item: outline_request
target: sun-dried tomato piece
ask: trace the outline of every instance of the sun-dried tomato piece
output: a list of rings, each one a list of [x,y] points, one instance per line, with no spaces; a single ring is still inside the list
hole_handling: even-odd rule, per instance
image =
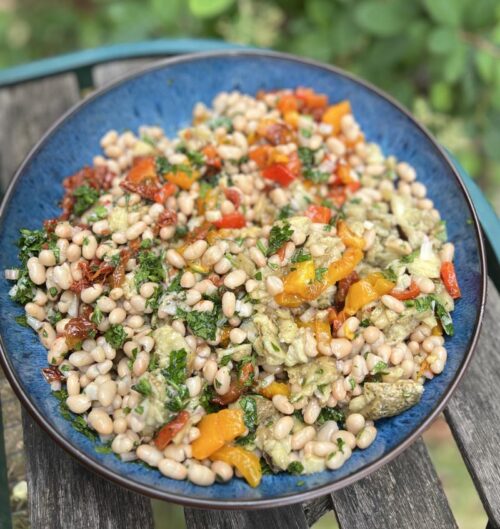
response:
[[[157,220],[157,225],[160,227],[164,227],[174,225],[177,223],[177,214],[174,210],[167,208],[160,214]]]
[[[109,263],[96,259],[95,259],[89,263],[81,262],[79,263],[79,267],[82,272],[83,279],[88,282],[93,283],[104,283],[109,275],[113,273],[115,267]]]
[[[72,348],[80,342],[94,335],[96,328],[94,323],[83,317],[79,316],[80,317],[71,318],[65,326],[64,334],[68,348]]]
[[[43,375],[45,379],[48,383],[58,382],[58,381],[62,380],[63,376],[57,366],[49,366],[51,367],[42,368],[41,370]]]
[[[83,279],[73,281],[70,286],[70,290],[75,293],[80,294],[82,290],[91,286],[91,282],[87,280],[82,278]]]
[[[359,280],[358,272],[352,271],[348,276],[343,279],[339,280],[337,284],[337,290],[335,294],[334,303],[337,310],[341,310],[344,306],[348,290],[351,285]]]
[[[162,427],[156,435],[154,441],[156,447],[161,450],[164,450],[167,446],[178,433],[184,428],[188,421],[190,416],[189,412],[183,410],[174,418],[169,422]]]
[[[130,192],[135,193],[139,195],[143,198],[148,200],[155,201],[155,197],[161,189],[161,185],[149,184],[135,184],[125,180],[120,183],[120,187]]]
[[[213,273],[209,275],[208,278],[217,288],[221,286],[223,283],[224,279],[217,274],[215,273]]]
[[[49,234],[54,232],[56,225],[57,227],[58,220],[56,219],[48,219],[43,222],[43,224],[45,231]]]
[[[121,286],[124,282],[125,276],[126,265],[131,255],[131,251],[128,249],[123,249],[120,253],[120,260],[118,264],[115,268],[110,279],[110,284],[112,288],[116,288]]]
[[[225,188],[224,191],[225,195],[228,200],[232,202],[236,209],[240,206],[241,202],[241,196],[239,192],[234,188]]]

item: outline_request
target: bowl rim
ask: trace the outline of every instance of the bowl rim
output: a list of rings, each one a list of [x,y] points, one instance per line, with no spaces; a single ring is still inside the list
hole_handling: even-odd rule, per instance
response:
[[[283,60],[315,67],[344,77],[383,98],[409,119],[425,136],[450,168],[469,208],[479,246],[481,269],[481,301],[475,324],[475,330],[469,342],[463,361],[450,385],[427,417],[397,446],[355,472],[333,483],[317,486],[307,491],[286,494],[272,498],[238,499],[197,498],[149,487],[100,464],[61,435],[56,428],[46,422],[41,412],[23,389],[0,335],[0,363],[13,389],[24,407],[42,428],[56,443],[94,473],[130,490],[157,499],[192,507],[211,509],[256,509],[277,507],[304,502],[335,491],[352,484],[367,476],[395,458],[408,448],[433,421],[444,408],[463,376],[473,356],[482,324],[486,300],[487,282],[487,269],[484,242],[476,210],[459,173],[445,151],[429,131],[398,101],[374,85],[340,68],[314,60],[276,51],[253,49],[229,49],[187,54],[163,59],[125,76],[106,84],[72,106],[56,120],[30,150],[16,171],[7,189],[0,206],[0,231],[3,226],[6,212],[15,188],[30,161],[63,123],[95,99],[121,85],[144,74],[170,65],[214,58],[260,57]]]

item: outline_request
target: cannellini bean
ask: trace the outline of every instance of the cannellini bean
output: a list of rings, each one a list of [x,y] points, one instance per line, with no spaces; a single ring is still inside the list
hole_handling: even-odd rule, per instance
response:
[[[30,257],[27,262],[27,267],[29,276],[31,280],[37,285],[41,285],[45,283],[46,279],[46,271],[44,266],[42,265],[37,257]]]
[[[401,162],[397,164],[396,169],[398,176],[404,181],[410,183],[416,180],[416,173],[415,169],[405,162]]]
[[[215,473],[211,469],[204,465],[192,462],[189,467],[187,476],[190,481],[198,485],[203,486],[209,486],[213,484],[215,480]]]
[[[38,257],[40,264],[41,264],[46,267],[52,266],[56,265],[56,260],[55,255],[53,251],[48,249],[42,249],[39,254]]]
[[[168,458],[164,458],[158,463],[158,467],[161,473],[167,477],[178,480],[184,480],[188,475],[188,471],[184,465],[178,462]]]
[[[88,422],[92,428],[94,428],[99,434],[104,435],[110,435],[113,431],[113,421],[105,411],[101,408],[97,408],[92,410],[91,410],[88,416]]]
[[[210,267],[214,265],[222,259],[224,255],[224,253],[220,246],[216,245],[207,249],[203,255],[202,260],[202,265]]]
[[[234,289],[244,284],[247,279],[247,273],[243,270],[239,269],[231,272],[224,278],[224,285],[230,289]]]
[[[80,394],[80,383],[78,374],[74,371],[71,371],[68,375],[67,377],[66,384],[67,391],[69,396],[75,396]]]
[[[45,319],[46,313],[43,307],[31,302],[30,302],[25,305],[25,310],[28,315],[40,321],[42,321]]]
[[[218,369],[217,363],[214,359],[211,359],[207,360],[203,367],[203,375],[209,384],[212,384],[213,382]]]
[[[149,466],[157,467],[164,458],[163,454],[157,449],[153,446],[146,444],[141,444],[136,450],[137,457],[143,461],[145,461]]]
[[[211,465],[211,470],[215,473],[217,481],[226,482],[232,479],[234,473],[232,467],[228,464],[222,461],[214,461]]]
[[[333,442],[338,443],[338,439],[342,439],[344,442],[351,450],[355,448],[356,444],[356,440],[355,436],[351,432],[343,430],[339,430],[339,431],[333,433],[332,436],[332,440]]]
[[[429,294],[435,291],[435,285],[434,283],[431,279],[424,277],[414,277],[414,280],[417,285],[422,293],[425,294]]]
[[[247,336],[247,333],[243,330],[239,328],[233,328],[230,332],[229,336],[230,340],[233,344],[240,344],[244,342]]]
[[[307,442],[311,441],[315,438],[316,434],[315,429],[311,426],[306,426],[301,430],[292,435],[291,446],[292,450],[298,450],[302,449]]]
[[[185,288],[189,289],[194,287],[196,283],[196,279],[193,273],[189,271],[187,271],[182,274],[180,281],[180,285],[184,288]]]
[[[183,258],[187,260],[192,260],[199,259],[204,253],[208,247],[208,243],[204,240],[198,240],[189,246],[188,246],[183,253]]]
[[[72,395],[67,397],[66,402],[69,409],[74,413],[79,414],[83,413],[89,409],[91,405],[90,399],[84,394],[77,395]]]
[[[232,266],[231,262],[225,257],[224,257],[214,265],[214,271],[218,274],[222,275],[225,274],[231,270]]]
[[[259,248],[255,247],[250,248],[249,253],[249,255],[253,262],[260,268],[266,266],[267,262],[267,261],[264,255]]]
[[[221,395],[225,395],[229,391],[230,381],[231,381],[229,368],[226,366],[222,366],[217,372],[215,376],[213,384],[217,393]]]
[[[365,328],[363,332],[363,336],[365,340],[368,344],[372,344],[376,342],[380,337],[381,336],[381,332],[377,327],[373,326],[370,326]]]
[[[129,435],[122,433],[116,436],[113,440],[111,446],[114,453],[120,454],[124,454],[133,450],[134,442]]]
[[[90,354],[84,351],[78,351],[73,353],[69,357],[69,362],[76,367],[82,367],[93,364],[94,360]]]
[[[273,395],[272,401],[277,410],[286,415],[292,415],[295,410],[294,406],[290,403],[287,397],[283,395]]]
[[[327,420],[318,432],[317,436],[317,440],[323,442],[329,442],[334,432],[338,431],[338,426],[336,422],[332,420]]]
[[[344,380],[341,378],[333,383],[332,386],[332,394],[337,401],[343,401],[346,397],[347,392],[346,391],[344,383]]]
[[[80,296],[83,302],[89,304],[93,303],[103,292],[103,286],[97,283],[89,287],[82,290]]]
[[[294,424],[293,418],[289,416],[285,416],[280,418],[276,423],[273,428],[273,434],[276,440],[280,440],[284,438],[289,435],[293,428]]]
[[[382,303],[388,308],[393,311],[399,314],[405,311],[405,306],[403,302],[390,295],[383,295],[381,298]]]
[[[284,288],[284,286],[283,282],[279,277],[275,276],[270,276],[266,278],[266,288],[269,294],[273,296],[274,296],[283,292]]]
[[[186,459],[186,455],[184,450],[182,446],[177,444],[169,444],[164,450],[163,452],[165,456],[178,462],[182,462]]]
[[[186,265],[186,263],[184,259],[177,251],[173,249],[169,249],[166,253],[166,258],[169,263],[170,264],[176,268],[181,269]]]
[[[314,424],[318,418],[321,411],[321,408],[318,403],[316,399],[311,399],[303,410],[303,416],[305,424]]]
[[[352,350],[352,343],[345,338],[333,338],[330,344],[333,355],[338,359],[342,359],[350,354]]]
[[[231,318],[234,314],[236,305],[236,298],[234,292],[224,292],[222,299],[222,309],[224,314],[227,318]]]
[[[117,385],[116,381],[112,380],[107,380],[98,386],[97,398],[102,406],[106,407],[110,405],[115,397],[117,392]]]
[[[190,397],[195,397],[201,392],[202,382],[200,376],[196,375],[191,377],[186,380],[186,386],[188,389]]]
[[[445,243],[442,248],[439,255],[442,262],[452,262],[454,258],[455,249],[453,243]]]
[[[365,419],[362,414],[356,413],[352,413],[346,418],[345,425],[348,431],[355,435],[356,435],[364,428],[365,424]]]
[[[122,323],[125,319],[126,317],[126,313],[124,309],[120,307],[118,307],[114,309],[109,313],[109,320],[110,324],[114,325]]]
[[[345,462],[345,457],[343,453],[339,450],[338,450],[328,455],[326,462],[326,465],[328,469],[334,470],[339,469]]]
[[[361,449],[365,449],[372,444],[376,437],[377,431],[375,427],[368,425],[363,428],[357,435],[356,443],[357,447]]]

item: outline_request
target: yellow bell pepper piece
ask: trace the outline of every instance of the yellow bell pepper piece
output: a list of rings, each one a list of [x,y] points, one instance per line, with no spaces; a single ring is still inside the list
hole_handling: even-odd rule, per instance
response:
[[[210,459],[214,461],[223,461],[232,466],[236,467],[251,487],[257,487],[262,479],[262,472],[259,458],[253,453],[241,447],[226,445],[210,456]]]
[[[371,274],[365,278],[351,285],[347,294],[345,302],[344,312],[352,317],[358,310],[367,304],[378,299],[389,292],[394,288],[394,283],[385,279],[379,272],[374,274]]]
[[[190,174],[184,171],[177,171],[175,172],[169,172],[164,175],[165,179],[183,189],[188,190],[196,180],[200,177],[200,172],[194,171]]]
[[[353,272],[356,266],[363,258],[363,252],[358,248],[354,248],[348,247],[340,259],[330,264],[326,275],[326,279],[329,285],[332,285],[348,276],[352,272]]]
[[[340,220],[337,225],[337,234],[344,244],[348,247],[353,247],[358,249],[363,250],[365,243],[364,239],[355,235],[344,221]]]
[[[276,395],[283,395],[288,397],[290,394],[290,389],[288,384],[281,382],[277,382],[275,381],[260,389],[260,394],[266,398],[271,399]]]
[[[297,263],[294,270],[285,276],[283,283],[284,285],[284,292],[287,294],[295,294],[304,298],[307,296],[309,284],[315,280],[315,268],[312,260]]]

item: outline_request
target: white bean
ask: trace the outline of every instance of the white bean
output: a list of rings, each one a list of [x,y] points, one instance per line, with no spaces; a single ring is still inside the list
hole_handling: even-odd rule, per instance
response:
[[[214,386],[217,393],[221,395],[225,395],[229,390],[231,378],[230,380],[230,372],[228,366],[222,366],[217,372],[214,379]]]
[[[152,446],[147,444],[144,444],[139,446],[136,450],[137,457],[143,461],[144,461],[149,465],[153,467],[157,467],[162,460],[164,459],[163,455],[159,450]]]
[[[289,435],[293,428],[294,424],[293,418],[289,416],[285,416],[280,418],[276,423],[273,428],[273,434],[275,439],[279,440],[283,439]]]
[[[184,465],[180,463],[168,458],[164,458],[158,463],[158,467],[161,473],[167,477],[178,480],[185,480],[188,474],[188,471]]]
[[[200,258],[204,253],[208,247],[208,243],[204,240],[197,240],[189,246],[184,250],[183,255],[184,259],[189,260],[195,260]]]
[[[365,419],[362,414],[356,413],[351,413],[346,419],[345,424],[348,431],[355,435],[359,433],[363,429],[365,425]]]
[[[211,465],[211,470],[215,473],[217,480],[222,482],[226,482],[232,479],[234,473],[232,467],[228,464],[222,461],[214,461]]]
[[[405,311],[405,306],[403,302],[390,295],[383,295],[381,298],[382,303],[388,308],[393,311],[399,314]]]
[[[31,280],[37,285],[41,285],[45,283],[46,279],[46,271],[44,266],[42,265],[37,257],[30,257],[27,262],[28,273]]]
[[[228,318],[230,318],[234,315],[236,304],[236,298],[234,292],[224,292],[222,299],[222,307],[224,315]]]
[[[90,399],[84,394],[77,395],[72,395],[67,397],[66,402],[69,409],[74,413],[79,414],[83,413],[89,409],[91,405]]]
[[[198,485],[203,486],[209,486],[213,484],[215,480],[215,473],[209,468],[203,465],[196,463],[192,463],[189,467],[187,474],[188,479],[192,482]]]
[[[244,284],[247,279],[247,275],[245,271],[240,269],[238,269],[229,273],[224,279],[224,285],[230,289],[234,289]]]
[[[306,426],[301,430],[293,434],[291,441],[291,446],[292,450],[299,450],[303,448],[306,443],[313,440],[316,435],[316,432],[313,426]]]
[[[372,444],[376,437],[377,431],[375,427],[370,425],[365,427],[358,433],[356,443],[358,448],[365,449]]]
[[[100,408],[95,409],[91,410],[88,416],[88,421],[91,427],[95,429],[99,434],[104,435],[110,435],[113,431],[113,421],[109,416],[104,410]]]
[[[292,415],[295,410],[294,406],[289,402],[288,398],[284,395],[273,395],[272,401],[277,410],[286,415]]]

